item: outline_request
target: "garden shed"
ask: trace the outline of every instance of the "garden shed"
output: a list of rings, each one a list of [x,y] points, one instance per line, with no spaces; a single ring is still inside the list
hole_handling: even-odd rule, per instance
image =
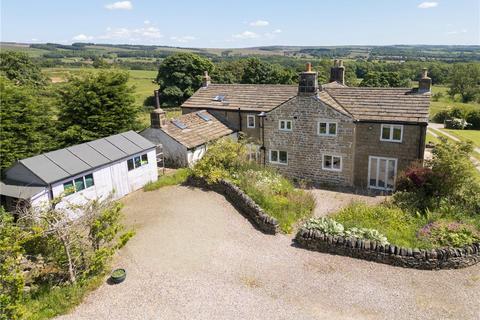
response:
[[[39,207],[56,197],[63,196],[60,206],[70,204],[81,204],[89,200],[108,197],[111,193],[113,198],[117,199],[144,186],[148,182],[157,180],[158,176],[157,171],[156,146],[138,134],[132,131],[123,133],[81,144],[20,160],[5,172],[5,178],[0,184],[0,192],[3,205],[9,210],[13,210],[19,203]]]

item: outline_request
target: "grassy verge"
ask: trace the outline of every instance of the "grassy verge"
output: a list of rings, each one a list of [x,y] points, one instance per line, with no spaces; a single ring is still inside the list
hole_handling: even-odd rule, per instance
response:
[[[43,320],[67,313],[80,304],[86,295],[100,286],[104,281],[104,275],[100,275],[83,282],[75,284],[65,285],[55,287],[49,286],[44,286],[39,289],[33,294],[26,297],[24,303],[24,319],[35,320]]]
[[[456,226],[460,226],[467,229],[480,236],[480,217],[460,214],[439,213],[421,216],[413,215],[393,205],[382,205],[372,206],[362,203],[355,203],[332,215],[333,219],[343,224],[345,228],[349,228],[353,227],[374,229],[378,230],[381,234],[385,235],[390,243],[399,246],[414,248],[427,249],[439,247],[438,239],[426,237],[422,237],[422,233],[433,225]],[[451,237],[460,237],[463,235],[455,234]],[[443,236],[448,237],[447,232]]]
[[[431,128],[428,129],[439,136],[446,138],[448,140],[452,141],[452,139],[445,135],[442,131],[443,130],[455,136],[462,141],[470,141],[474,142],[474,146],[476,147],[480,147],[479,141],[475,142],[470,138],[468,138],[473,136],[474,139],[480,139],[480,130],[459,130],[445,129],[439,130]],[[480,162],[480,153],[473,151],[471,155]],[[466,131],[471,131],[471,133],[463,133]],[[456,132],[461,132],[458,136]],[[427,132],[427,140],[429,134]],[[437,140],[438,143],[438,137],[436,140]],[[479,176],[480,178],[480,173]]]
[[[435,144],[440,143],[440,140],[438,138],[427,131],[426,138],[427,143],[429,142],[433,142]]]
[[[461,130],[445,129],[441,129],[448,133],[455,136],[456,137],[462,141],[472,141],[473,143],[476,147],[480,147],[480,130]]]
[[[276,172],[266,168],[255,168],[240,172],[236,184],[248,195],[268,214],[278,220],[281,230],[286,233],[290,233],[298,222],[303,220],[311,215],[315,205],[314,197],[308,192],[295,188],[291,182]]]
[[[148,183],[144,187],[144,191],[151,191],[156,190],[163,187],[173,185],[177,185],[182,183],[185,182],[191,173],[191,170],[187,168],[183,168],[176,170],[174,173],[161,176],[157,181]]]
[[[331,217],[341,223],[347,228],[355,227],[375,229],[386,236],[389,242],[396,245],[414,248],[428,248],[430,245],[418,239],[416,235],[417,231],[425,224],[425,220],[420,218],[416,218],[398,208],[384,205],[375,206],[371,206],[361,203],[355,203],[343,209]]]

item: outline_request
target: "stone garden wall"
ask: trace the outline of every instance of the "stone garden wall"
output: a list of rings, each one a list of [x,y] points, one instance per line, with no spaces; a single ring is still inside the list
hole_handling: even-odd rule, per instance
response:
[[[311,250],[363,259],[396,266],[419,269],[451,269],[462,268],[473,265],[480,262],[480,243],[475,243],[469,246],[462,248],[446,248],[427,250],[423,250],[400,247],[393,245],[380,245],[374,241],[364,240],[353,238],[326,236],[318,231],[301,228],[297,234],[295,240],[299,246]]]
[[[279,225],[277,220],[267,214],[246,194],[238,187],[228,181],[222,180],[214,184],[207,184],[205,180],[190,176],[186,183],[192,186],[210,189],[223,195],[243,214],[259,229],[265,233],[270,234],[276,234],[279,230]]]

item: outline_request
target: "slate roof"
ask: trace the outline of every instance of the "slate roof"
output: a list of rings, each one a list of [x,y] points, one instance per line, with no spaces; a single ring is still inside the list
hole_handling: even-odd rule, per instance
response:
[[[38,194],[47,188],[44,186],[30,186],[16,182],[4,181],[6,182],[0,181],[0,194],[10,197],[21,199],[29,199],[35,195]]]
[[[375,88],[353,87],[328,87],[323,89],[350,113],[353,115],[354,119],[362,121],[381,121],[419,123],[428,123],[428,111],[430,103],[430,94],[419,94],[409,88]]]
[[[62,149],[57,150],[32,157],[20,160],[19,164],[25,167],[47,184],[53,183],[95,168],[133,155],[154,148],[153,144],[138,134],[132,131],[123,133]]]
[[[187,100],[181,105],[184,107],[202,109],[212,109],[235,110],[239,108],[246,111],[269,111],[296,95],[298,88],[296,85],[273,85],[251,84],[210,84],[207,88],[202,87],[198,90]],[[213,101],[214,96],[224,96],[224,101]]]
[[[202,110],[186,114],[169,121],[160,129],[155,130],[161,130],[180,143],[189,149],[199,146],[213,140],[232,134],[234,131],[215,117],[205,110]],[[186,125],[186,129],[181,129],[175,125],[173,120],[177,120]],[[209,121],[205,121],[199,114],[210,119]]]
[[[407,88],[376,88],[348,87],[337,82],[333,82],[322,85],[322,89],[319,93],[318,98],[340,112],[346,114],[359,121],[381,121],[415,123],[428,123],[428,110],[430,102],[430,94],[426,93],[420,94],[413,89]],[[201,88],[181,106],[187,108],[236,110],[240,108],[245,111],[268,112],[297,95],[298,85],[258,85],[236,84],[211,84],[206,88]],[[224,96],[224,102],[212,100],[216,96]]]

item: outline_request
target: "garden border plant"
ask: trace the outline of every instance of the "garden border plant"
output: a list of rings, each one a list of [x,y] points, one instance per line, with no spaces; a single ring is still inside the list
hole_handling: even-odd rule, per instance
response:
[[[224,194],[242,211],[253,220],[260,229],[269,233],[275,233],[271,230],[280,230],[287,233],[291,232],[295,224],[311,215],[315,206],[315,200],[312,194],[303,190],[294,188],[294,184],[274,170],[248,161],[246,142],[249,142],[241,137],[238,142],[230,138],[223,138],[209,145],[205,155],[193,168],[191,182],[195,179],[204,187],[210,188]]]

